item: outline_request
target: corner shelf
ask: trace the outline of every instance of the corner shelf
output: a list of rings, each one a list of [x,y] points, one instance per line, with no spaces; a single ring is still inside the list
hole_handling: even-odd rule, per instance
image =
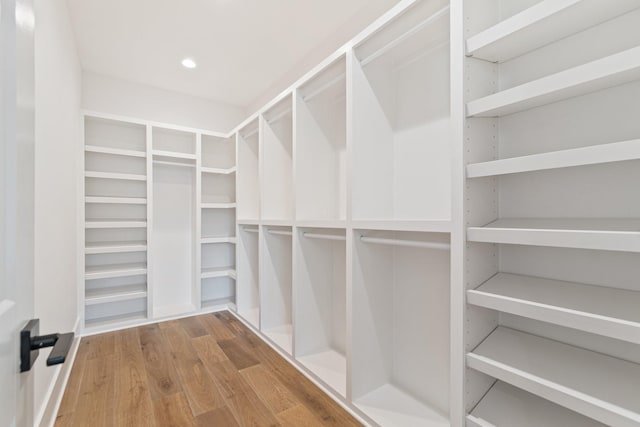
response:
[[[85,255],[106,254],[118,253],[141,252],[145,252],[147,249],[147,245],[145,241],[135,242],[128,241],[124,242],[112,242],[88,243],[85,246]]]
[[[119,228],[145,228],[147,224],[146,220],[93,220],[85,222],[85,229],[96,229]]]
[[[196,155],[194,154],[178,152],[162,150],[153,150],[152,153],[154,157],[160,157],[177,159],[194,160],[196,159]]]
[[[236,207],[236,203],[202,203],[201,205],[202,209],[235,209]]]
[[[222,244],[220,243],[236,244],[237,240],[235,237],[202,237],[201,240],[201,244]]]
[[[467,240],[475,242],[542,246],[632,252],[640,253],[640,220],[628,219],[558,219],[511,218],[497,220],[483,227],[468,227],[467,232]]]
[[[92,305],[123,301],[148,297],[145,285],[126,285],[116,287],[87,290],[85,294],[85,305]]]
[[[496,117],[515,113],[543,105],[605,89],[640,79],[640,46],[639,46],[560,72],[505,90],[496,93],[467,103],[467,117]]]
[[[90,196],[86,196],[85,199],[85,203],[90,204],[124,204],[139,205],[143,205],[147,204],[147,198],[129,197],[106,197]]]
[[[147,179],[146,175],[131,174],[119,173],[103,172],[93,171],[85,171],[85,178],[110,179],[117,180],[140,181],[146,181]]]
[[[236,280],[236,270],[232,268],[228,267],[216,267],[214,268],[203,268],[201,274],[201,278],[204,279],[212,278],[229,277]]]
[[[131,157],[137,157],[146,158],[146,152],[142,151],[131,150],[99,146],[86,145],[85,150],[86,152],[115,155]]]
[[[638,7],[638,3],[632,0],[602,1],[574,0],[544,0],[527,9],[508,18],[468,39],[466,43],[467,55],[493,62],[502,62],[533,50],[606,21]]]
[[[640,401],[637,397],[638,385],[640,381],[640,365],[555,341],[502,327],[498,327],[472,352],[467,354],[467,362],[469,367],[559,404],[608,425],[630,426],[640,424]]]
[[[561,281],[504,273],[499,273],[476,289],[467,291],[467,300],[470,304],[534,319],[630,342],[640,345],[640,292],[578,283]]]
[[[147,268],[145,263],[132,263],[130,264],[107,265],[97,266],[87,266],[85,269],[85,280],[93,280],[111,278],[124,277],[140,275],[147,275]]]
[[[202,167],[200,171],[204,174],[221,174],[226,175],[235,173],[237,169],[236,167],[229,168],[225,169],[221,168]]]

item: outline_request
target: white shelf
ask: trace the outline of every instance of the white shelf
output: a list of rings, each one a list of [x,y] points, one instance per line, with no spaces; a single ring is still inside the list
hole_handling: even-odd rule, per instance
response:
[[[226,175],[235,173],[237,169],[236,167],[228,168],[218,168],[206,167],[202,167],[201,170],[202,173],[213,174],[221,174]]]
[[[202,203],[201,205],[202,209],[235,209],[236,207],[236,203]]]
[[[615,0],[611,1],[587,0],[544,0],[525,10],[512,16],[468,39],[466,45],[467,55],[495,62],[505,61],[596,25],[638,7],[638,2],[634,0]]]
[[[330,349],[325,351],[304,356],[298,357],[298,361],[310,371],[334,390],[342,396],[346,396],[346,359],[344,355]]]
[[[292,340],[293,334],[292,329],[292,325],[284,325],[272,328],[267,330],[263,329],[263,334],[269,338],[273,342],[287,353],[291,355],[292,353]]]
[[[127,285],[117,287],[87,290],[85,294],[85,305],[95,305],[129,300],[143,298],[147,297],[146,285]]]
[[[525,276],[503,273],[499,273],[476,289],[467,291],[467,300],[470,304],[568,327],[640,344],[640,292]]]
[[[138,311],[129,313],[101,317],[88,319],[85,320],[85,332],[98,332],[104,330],[111,330],[131,325],[135,325],[147,319],[147,313],[144,311]]]
[[[232,244],[236,244],[237,240],[236,237],[204,237],[202,238],[201,239],[201,244],[220,244],[225,243]]]
[[[469,367],[506,382],[608,425],[623,426],[637,426],[640,422],[640,399],[638,399],[638,384],[640,384],[640,365],[558,342],[503,327],[499,327],[472,352],[467,354],[467,362]]]
[[[482,227],[468,227],[467,232],[467,240],[478,242],[573,248],[617,251],[640,252],[640,220],[626,219],[534,219],[514,218],[512,219],[500,219]]]
[[[447,220],[352,220],[352,227],[358,229],[379,230],[402,231],[413,231],[447,233],[451,231],[451,221]]]
[[[498,380],[489,391],[467,417],[467,427],[538,427],[542,426],[583,427],[605,427],[603,424],[510,385]]]
[[[425,405],[400,389],[390,384],[385,384],[359,399],[354,402],[356,406],[364,412],[377,423],[382,426],[410,427],[415,426],[446,427],[450,426],[448,416],[437,411]]]
[[[144,205],[148,202],[146,198],[126,197],[104,197],[86,196],[85,199],[85,203],[90,204],[121,204]]]
[[[85,177],[88,178],[113,179],[116,180],[141,181],[146,181],[147,178],[146,175],[133,174],[117,173],[105,172],[89,171],[85,171]]]
[[[146,158],[146,152],[142,151],[130,150],[114,148],[101,146],[97,146],[87,145],[85,147],[85,151],[88,152],[116,155],[122,156],[137,157]]]
[[[126,277],[140,275],[147,275],[147,266],[143,263],[132,263],[130,264],[109,265],[103,266],[87,266],[85,270],[85,280],[91,280],[121,277]]]
[[[467,117],[493,117],[511,114],[528,109],[630,82],[640,78],[640,46],[563,71],[472,101],[467,104]]]
[[[93,220],[85,222],[85,229],[97,229],[120,228],[144,228],[147,226],[147,222],[144,220]]]
[[[220,299],[204,300],[201,303],[202,309],[223,309],[228,308],[228,304],[233,304],[233,298],[218,298]]]
[[[147,251],[147,245],[145,241],[135,242],[131,241],[125,242],[117,242],[112,242],[86,243],[85,254],[89,255],[100,254],[119,253],[142,252]]]
[[[218,267],[216,268],[203,268],[201,274],[201,278],[204,279],[225,277],[229,277],[235,279],[236,277],[236,270],[230,267]]]
[[[475,178],[536,171],[608,163],[640,159],[640,139],[612,143],[545,153],[511,158],[479,163],[467,165],[467,178]]]
[[[179,304],[175,305],[158,307],[154,307],[154,319],[166,318],[167,317],[180,316],[185,314],[194,313],[196,310],[196,305],[188,303],[186,304]]]
[[[193,160],[197,159],[195,154],[169,151],[157,150],[153,150],[152,152],[153,156],[178,159],[184,159]]]

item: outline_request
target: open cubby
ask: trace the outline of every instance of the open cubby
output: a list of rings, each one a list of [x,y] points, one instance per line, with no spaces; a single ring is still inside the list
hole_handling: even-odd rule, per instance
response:
[[[85,204],[85,221],[106,220],[116,220],[121,221],[125,220],[146,221],[147,209],[146,205],[138,204]]]
[[[262,151],[263,149],[261,203],[261,218],[267,220],[293,220],[293,166],[292,162],[293,150],[293,123],[292,96],[287,96],[286,98],[268,111],[263,116]]]
[[[346,334],[347,330],[346,317],[346,234],[344,229],[298,228],[296,237],[298,241],[296,257],[298,261],[294,267],[294,276],[296,283],[295,302],[295,357],[303,366],[343,397],[346,396]]]
[[[355,230],[354,235],[352,358],[360,362],[352,365],[352,394],[354,403],[369,417],[381,425],[406,426],[429,425],[447,427],[449,406],[448,397],[449,381],[450,255],[449,234]]]
[[[119,197],[142,198],[146,198],[146,194],[147,186],[145,181],[141,180],[121,180],[102,178],[85,178],[85,195],[92,197]]]
[[[203,204],[228,203],[235,203],[236,199],[235,174],[203,174],[201,188]]]
[[[201,289],[201,309],[224,308],[228,304],[235,302],[235,280],[230,277],[218,277],[216,278],[208,278],[202,280]]]
[[[357,220],[448,220],[451,216],[451,170],[449,36],[448,1],[420,2],[408,13],[402,15],[356,47],[352,78],[353,100],[352,108],[353,124],[353,217]]]
[[[296,136],[295,176],[296,188],[296,220],[346,220],[346,58],[341,58],[321,72],[298,90],[295,102],[296,116],[295,128]]]
[[[235,210],[231,209],[206,209],[202,211],[201,222],[201,238],[234,237],[235,235]]]
[[[136,152],[141,155],[146,152],[146,126],[127,122],[87,116],[84,123],[85,139],[85,145],[93,147],[101,147],[118,150],[127,150]]]
[[[189,132],[180,131],[157,127],[153,127],[152,132],[152,149],[155,155],[162,155],[164,154],[168,157],[175,155],[191,155],[195,156],[196,152],[196,134]]]
[[[238,155],[237,162],[237,203],[238,201],[237,213],[238,219],[246,219],[257,220],[260,216],[260,192],[259,169],[259,152],[260,148],[259,127],[259,122],[256,120],[247,126],[237,134],[237,151]]]
[[[203,272],[214,269],[235,270],[235,246],[231,244],[224,244],[203,244],[201,248],[201,264]]]
[[[263,261],[260,275],[261,281],[261,331],[272,341],[287,353],[292,354],[293,335],[292,314],[292,227],[281,227],[263,226],[264,244],[262,253]]]
[[[228,172],[236,166],[236,150],[235,137],[226,138],[207,135],[201,135],[201,164],[203,169],[208,170],[218,170],[222,172]]]
[[[88,328],[113,327],[119,324],[126,324],[147,319],[147,301],[146,297],[137,298],[125,301],[120,301],[101,304],[89,305],[85,307],[85,326]]]
[[[248,225],[244,226],[239,226],[239,234],[237,242],[237,250],[238,254],[237,265],[237,279],[236,298],[237,312],[241,316],[255,328],[259,330],[260,324],[260,299],[259,276],[259,230],[257,226]]]
[[[118,155],[104,153],[88,152],[85,152],[85,169],[88,171],[107,172],[142,175],[146,175],[146,159],[141,157],[122,156]]]

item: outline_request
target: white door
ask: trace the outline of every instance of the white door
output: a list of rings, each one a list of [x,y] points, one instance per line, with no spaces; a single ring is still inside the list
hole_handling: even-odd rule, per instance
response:
[[[33,0],[0,0],[0,427],[13,426],[20,427],[33,425],[33,372],[19,373],[19,332],[33,314],[33,260],[34,164],[34,93],[33,36],[34,27]]]

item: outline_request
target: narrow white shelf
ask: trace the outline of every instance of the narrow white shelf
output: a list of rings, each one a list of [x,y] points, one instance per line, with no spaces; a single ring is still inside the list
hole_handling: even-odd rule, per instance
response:
[[[147,319],[147,315],[146,311],[138,311],[129,313],[93,318],[89,318],[85,320],[85,332],[97,333],[103,330],[111,330],[131,325],[135,325]]]
[[[589,0],[544,0],[508,18],[468,39],[466,45],[467,55],[494,62],[502,62],[510,59],[599,24],[640,6],[636,0],[613,0],[609,1]]]
[[[85,203],[90,204],[121,204],[144,205],[148,202],[146,198],[124,197],[106,197],[86,196],[85,199]]]
[[[140,285],[131,285],[108,288],[89,290],[85,291],[85,305],[93,305],[124,301],[135,299],[146,298],[147,294],[146,288],[144,284]]]
[[[528,109],[630,82],[640,78],[640,46],[638,46],[606,57],[499,92],[467,103],[467,117],[493,117],[511,114]]]
[[[468,227],[467,232],[467,240],[475,242],[510,244],[602,250],[634,252],[640,252],[640,220],[630,219],[540,219],[506,218],[497,220],[483,227]]]
[[[471,164],[467,165],[467,178],[475,178],[554,169],[635,160],[640,159],[640,139],[612,143],[545,153]]]
[[[91,152],[95,153],[117,155],[122,156],[137,157],[146,158],[146,152],[142,151],[131,150],[114,148],[101,146],[96,146],[88,145],[84,147],[86,152]]]
[[[467,417],[467,427],[539,427],[543,426],[582,427],[605,427],[605,425],[558,405],[505,383],[498,380]]]
[[[97,229],[120,228],[144,228],[147,226],[147,222],[144,220],[93,220],[85,222],[85,229]]]
[[[237,168],[235,167],[229,168],[223,169],[225,168],[220,168],[202,167],[201,170],[202,173],[213,174],[221,174],[226,175],[230,174],[235,173]]]
[[[222,267],[220,268],[203,268],[201,274],[201,279],[215,278],[226,277],[230,277],[234,279],[236,278],[236,270],[230,267]]]
[[[225,243],[232,244],[236,244],[237,240],[236,237],[204,237],[202,238],[201,239],[201,244],[221,244]]]
[[[100,254],[119,253],[142,252],[147,250],[147,243],[143,241],[136,242],[138,241],[117,242],[101,242],[87,243],[85,249],[85,254],[89,255]]]
[[[153,150],[152,152],[153,156],[169,158],[195,160],[196,158],[196,154],[178,152],[170,151],[157,150]]]
[[[117,173],[105,172],[89,171],[85,171],[85,177],[88,178],[113,179],[116,180],[141,181],[146,181],[147,178],[146,175],[133,174]]]
[[[133,263],[129,264],[110,265],[102,266],[87,266],[85,270],[85,280],[91,280],[121,277],[126,277],[140,275],[146,275],[147,271],[146,265],[143,263]]]
[[[279,347],[289,354],[292,354],[292,338],[293,336],[292,325],[283,325],[276,327],[261,331],[265,335]]]
[[[201,205],[202,209],[235,209],[236,207],[236,203],[202,203]]]
[[[330,349],[325,351],[303,356],[297,358],[299,362],[334,390],[338,392],[342,397],[346,396],[346,359],[344,355],[334,350]]]
[[[503,273],[499,273],[476,289],[467,291],[467,301],[471,304],[534,319],[640,344],[640,292],[569,282]]]
[[[233,298],[219,298],[221,299],[202,300],[201,305],[202,309],[212,310],[219,309],[224,309],[228,308],[229,304],[233,304]]]
[[[356,406],[381,426],[409,427],[416,426],[445,427],[450,426],[448,416],[425,405],[400,389],[390,384],[385,384],[366,395],[358,399],[354,402]]]
[[[498,327],[472,352],[467,354],[467,363],[469,367],[532,393],[608,425],[623,426],[636,426],[640,424],[640,399],[638,399],[638,386],[640,382],[640,365],[587,350],[503,327]]]

